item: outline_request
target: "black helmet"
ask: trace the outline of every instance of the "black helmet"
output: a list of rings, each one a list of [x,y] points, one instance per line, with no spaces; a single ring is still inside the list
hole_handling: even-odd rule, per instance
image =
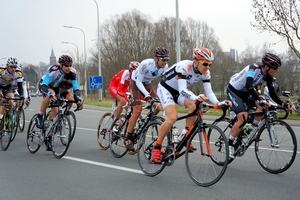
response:
[[[58,62],[63,65],[66,63],[68,63],[72,62],[72,58],[70,56],[66,55],[61,55],[59,58]]]
[[[154,51],[154,56],[157,57],[169,57],[169,51],[164,47],[156,47]]]
[[[266,54],[262,57],[262,61],[263,65],[266,65],[270,67],[271,68],[276,70],[277,69],[281,66],[281,61],[279,57],[271,53],[264,53]]]

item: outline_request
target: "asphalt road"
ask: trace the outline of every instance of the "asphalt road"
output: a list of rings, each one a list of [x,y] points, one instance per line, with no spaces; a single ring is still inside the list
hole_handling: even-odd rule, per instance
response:
[[[300,193],[299,187],[300,169],[299,151],[293,165],[285,173],[274,175],[262,170],[255,157],[254,151],[251,146],[243,157],[238,158],[230,164],[221,180],[213,186],[207,188],[199,187],[191,181],[187,174],[183,157],[177,160],[171,167],[166,167],[157,177],[147,177],[140,171],[137,161],[136,155],[126,155],[122,158],[114,158],[109,150],[104,151],[99,149],[96,139],[96,130],[99,119],[109,109],[105,108],[85,105],[85,109],[76,113],[77,119],[77,129],[75,137],[66,155],[61,159],[55,159],[51,152],[46,152],[43,145],[35,155],[28,152],[26,145],[26,134],[28,122],[34,114],[38,112],[41,97],[34,97],[30,107],[26,111],[26,124],[25,131],[18,134],[7,151],[0,151],[0,199],[26,200],[39,199],[47,200],[52,199],[123,199],[141,199],[145,200],[168,199],[246,199],[257,199],[261,200],[268,199],[299,199]],[[299,149],[300,129],[298,121],[287,121],[292,125],[297,136]],[[207,122],[213,120],[215,116],[204,116]],[[183,128],[183,121],[176,126]]]

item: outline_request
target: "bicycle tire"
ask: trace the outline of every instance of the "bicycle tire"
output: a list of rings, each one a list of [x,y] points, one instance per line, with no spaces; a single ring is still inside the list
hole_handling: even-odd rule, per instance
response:
[[[12,133],[11,142],[15,139],[18,129],[19,125],[19,122],[18,111],[15,111],[11,113],[11,118],[13,126]]]
[[[229,124],[231,119],[229,117],[225,117],[220,120],[216,121],[215,121],[211,124],[215,125],[220,128],[223,132],[225,136],[225,138],[219,138],[220,141],[219,141],[222,145],[224,142],[228,142],[228,140],[231,130],[230,124]],[[224,163],[213,157],[210,158],[217,164],[221,166],[224,164]],[[229,157],[228,161],[228,165],[229,164],[235,159]],[[208,137],[210,133],[210,129],[208,132]],[[220,151],[222,150],[221,148]],[[225,140],[227,141],[224,141]]]
[[[1,147],[3,151],[6,151],[10,145],[11,141],[12,133],[12,124],[9,116],[11,116],[8,114],[4,114],[2,119],[1,120],[1,127],[3,127],[3,129],[1,131]]]
[[[228,144],[227,140],[223,140],[222,151],[220,151],[220,146],[215,143],[221,138],[226,138],[224,133],[218,126],[211,124],[204,124],[204,128],[201,133],[196,129],[192,134],[190,139],[188,140],[187,145],[188,147],[193,142],[194,146],[200,148],[193,152],[186,151],[185,156],[185,162],[187,171],[189,176],[193,182],[200,186],[207,187],[212,185],[216,183],[221,179],[225,172],[227,168],[229,156],[229,151]],[[215,159],[210,159],[213,157],[215,158],[224,164],[220,165],[214,162]],[[207,131],[205,130],[209,130],[209,137]],[[204,136],[206,136],[207,140],[206,142]],[[206,145],[210,145],[207,148]],[[198,143],[198,145],[194,144]],[[200,150],[203,149],[203,151]]]
[[[157,164],[152,161],[152,150],[154,147],[162,122],[163,121],[157,120],[154,121],[149,123],[142,131],[142,133],[138,141],[137,156],[139,165],[143,173],[148,176],[153,177],[157,175],[162,172],[166,165],[166,162],[163,161],[161,164]],[[169,144],[168,138],[167,136],[162,146],[162,149],[166,149],[168,142]]]
[[[68,114],[64,115],[68,117],[71,124],[71,136],[70,140],[72,141],[75,135],[77,122],[76,119],[76,117],[73,111],[68,111]],[[44,119],[48,119],[49,115],[52,110],[49,110],[46,115],[46,118]]]
[[[65,115],[69,118],[71,129],[71,135],[70,142],[72,142],[72,139],[73,141],[75,135],[77,122],[76,117],[73,111],[68,111],[67,115]]]
[[[258,161],[261,167],[265,170],[270,173],[276,174],[281,173],[287,170],[293,163],[295,159],[297,152],[297,142],[295,134],[291,126],[284,121],[279,119],[271,121],[271,129],[275,131],[270,135],[265,125],[259,130],[255,142],[255,154]],[[274,140],[274,133],[277,138],[278,143],[275,147],[272,143],[271,145],[270,136]]]
[[[29,152],[33,154],[37,152],[42,144],[43,144],[44,140],[43,134],[43,130],[36,127],[36,124],[35,119],[37,118],[38,114],[35,114],[30,121],[28,126],[27,135],[27,148],[29,151]]]
[[[96,138],[97,136],[97,142],[101,150],[107,150],[110,146],[109,139],[110,129],[112,125],[113,119],[112,113],[110,112],[108,112],[104,114],[103,115],[99,121],[97,131]]]
[[[124,145],[124,141],[126,137],[128,124],[128,120],[124,120],[126,119],[126,116],[123,114],[121,115],[113,121],[112,125],[110,130],[112,130],[109,135],[109,139],[110,149],[111,152],[114,157],[119,158],[123,157],[127,152],[127,150],[125,146]],[[118,128],[118,132],[114,132],[113,129],[116,123],[119,119],[122,119],[123,121],[123,125],[120,127],[122,128]]]
[[[18,116],[19,120],[18,127],[20,132],[23,132],[25,127],[25,113],[23,108],[21,109],[19,109],[18,112]]]
[[[66,153],[69,147],[71,140],[71,125],[70,121],[68,117],[64,115],[61,115],[59,119],[51,128],[49,134],[50,132],[50,136],[52,136],[50,142],[52,143],[52,152],[55,158],[59,159],[63,157]]]

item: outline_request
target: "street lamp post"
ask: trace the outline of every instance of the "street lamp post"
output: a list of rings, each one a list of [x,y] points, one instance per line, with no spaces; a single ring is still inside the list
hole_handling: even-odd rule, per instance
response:
[[[86,65],[86,41],[85,34],[83,30],[77,27],[71,26],[62,26],[65,28],[74,28],[79,30],[83,33],[84,39],[84,86],[85,94],[85,98],[87,98],[87,80]]]
[[[100,35],[99,20],[99,11],[98,2],[97,4],[96,0],[94,0],[95,3],[97,7],[97,26],[98,30],[97,28],[98,36],[98,66],[99,76],[101,76],[101,56],[100,47],[101,49],[100,44]],[[99,92],[99,101],[102,101],[102,89],[100,89]]]
[[[179,11],[178,0],[176,0],[176,43],[177,57],[176,55],[177,59],[177,61],[178,63],[181,59],[180,41],[180,37],[179,24]]]

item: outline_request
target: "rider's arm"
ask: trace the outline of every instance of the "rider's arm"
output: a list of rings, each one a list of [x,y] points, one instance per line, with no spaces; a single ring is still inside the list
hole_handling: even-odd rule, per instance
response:
[[[150,94],[145,88],[143,84],[143,80],[146,72],[146,69],[147,65],[140,65],[136,74],[135,74],[136,76],[135,81],[138,88],[144,95],[146,97],[150,96]],[[149,83],[144,83],[146,84],[150,84],[151,82]]]
[[[255,100],[259,100],[259,95],[255,89],[254,90],[253,84],[254,72],[253,70],[249,70],[247,73],[246,78],[246,86],[245,84],[246,89],[249,93]],[[251,67],[251,66],[252,65],[248,66]]]
[[[44,75],[43,80],[41,84],[40,89],[40,90],[43,94],[48,95],[48,86],[51,82],[51,77],[49,72],[48,72]]]
[[[274,77],[268,76],[266,78],[267,85],[269,92],[269,94],[272,100],[273,99],[277,104],[282,105],[283,105],[284,102],[282,101],[276,93],[274,87],[274,83],[273,78]]]
[[[76,80],[72,80],[72,85],[74,93],[74,98],[76,102],[78,99],[80,99],[80,92],[78,84],[78,81]]]
[[[185,97],[186,98],[194,101],[195,100],[198,98],[194,93],[187,89],[187,83],[184,75],[180,74],[177,75],[179,76],[178,83],[178,88],[179,94]]]
[[[211,103],[213,104],[217,104],[219,102],[215,94],[212,89],[210,81],[210,79],[208,80],[203,80],[203,85],[206,95]]]
[[[18,90],[19,95],[22,97],[24,93],[23,91],[23,87],[22,82],[17,82]]]

